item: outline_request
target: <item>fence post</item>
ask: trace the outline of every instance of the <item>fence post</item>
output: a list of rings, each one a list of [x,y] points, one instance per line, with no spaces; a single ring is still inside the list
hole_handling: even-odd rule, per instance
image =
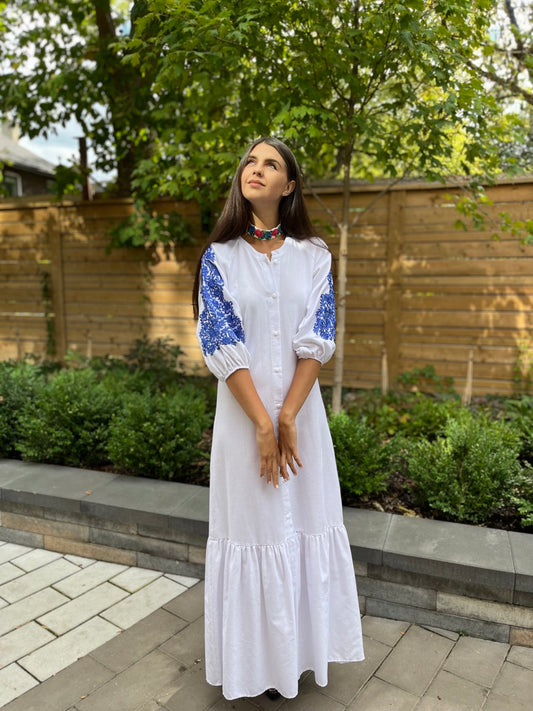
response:
[[[61,219],[60,211],[62,206],[52,206],[48,208],[47,230],[51,256],[51,265],[52,295],[54,315],[54,324],[57,356],[60,360],[64,359],[67,349],[67,342],[64,285],[64,275],[62,245],[62,237],[60,221]]]
[[[392,191],[388,194],[388,204],[387,245],[387,271],[385,289],[384,312],[384,347],[387,355],[389,383],[394,384],[399,373],[399,367],[401,336],[401,329],[402,249],[404,226],[404,212],[403,207],[406,196],[406,190]]]

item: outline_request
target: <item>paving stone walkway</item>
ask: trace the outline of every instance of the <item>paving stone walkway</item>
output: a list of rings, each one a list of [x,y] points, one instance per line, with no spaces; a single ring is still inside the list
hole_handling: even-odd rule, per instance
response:
[[[27,547],[12,543],[0,542],[0,708],[115,637],[197,583],[197,579],[161,573],[156,571],[104,562]]]
[[[5,711],[257,711],[523,711],[533,709],[533,649],[463,636],[444,630],[369,616],[363,617],[366,661],[347,665],[331,664],[328,687],[318,688],[311,673],[303,675],[297,699],[272,702],[264,697],[225,702],[219,690],[205,683],[203,656],[203,584],[193,579],[37,550],[9,543],[0,543],[0,707]]]

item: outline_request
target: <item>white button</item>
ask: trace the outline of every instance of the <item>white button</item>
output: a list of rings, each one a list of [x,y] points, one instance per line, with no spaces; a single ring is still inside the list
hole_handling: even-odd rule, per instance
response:
[[[278,336],[279,334],[279,332],[277,331],[273,331],[273,336]]]
[[[281,372],[281,368],[277,367],[275,369],[274,367],[274,372],[279,373]]]
[[[272,293],[272,299],[276,299],[277,298],[277,294],[276,293]]]

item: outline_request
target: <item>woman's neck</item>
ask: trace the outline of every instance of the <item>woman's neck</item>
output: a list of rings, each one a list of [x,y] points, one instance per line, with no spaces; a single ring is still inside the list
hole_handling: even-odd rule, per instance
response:
[[[279,223],[279,212],[277,208],[274,210],[270,210],[252,211],[252,224],[258,228],[264,230],[270,230],[276,227]]]

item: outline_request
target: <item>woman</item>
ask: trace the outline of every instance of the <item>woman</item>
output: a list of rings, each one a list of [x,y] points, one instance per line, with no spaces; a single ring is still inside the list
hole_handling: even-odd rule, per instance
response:
[[[314,236],[303,198],[300,173],[293,153],[279,140],[265,137],[253,143],[240,163],[226,203],[199,263],[194,294],[199,340],[207,365],[219,380],[211,459],[210,524],[206,563],[205,621],[206,625],[206,674],[208,683],[222,686],[226,699],[256,696],[264,692],[291,698],[297,695],[299,676],[311,668],[319,685],[326,686],[328,661],[356,661],[364,659],[356,587],[350,549],[344,525],[334,453],[317,378],[321,366],[334,354],[335,313],[330,251]]]

